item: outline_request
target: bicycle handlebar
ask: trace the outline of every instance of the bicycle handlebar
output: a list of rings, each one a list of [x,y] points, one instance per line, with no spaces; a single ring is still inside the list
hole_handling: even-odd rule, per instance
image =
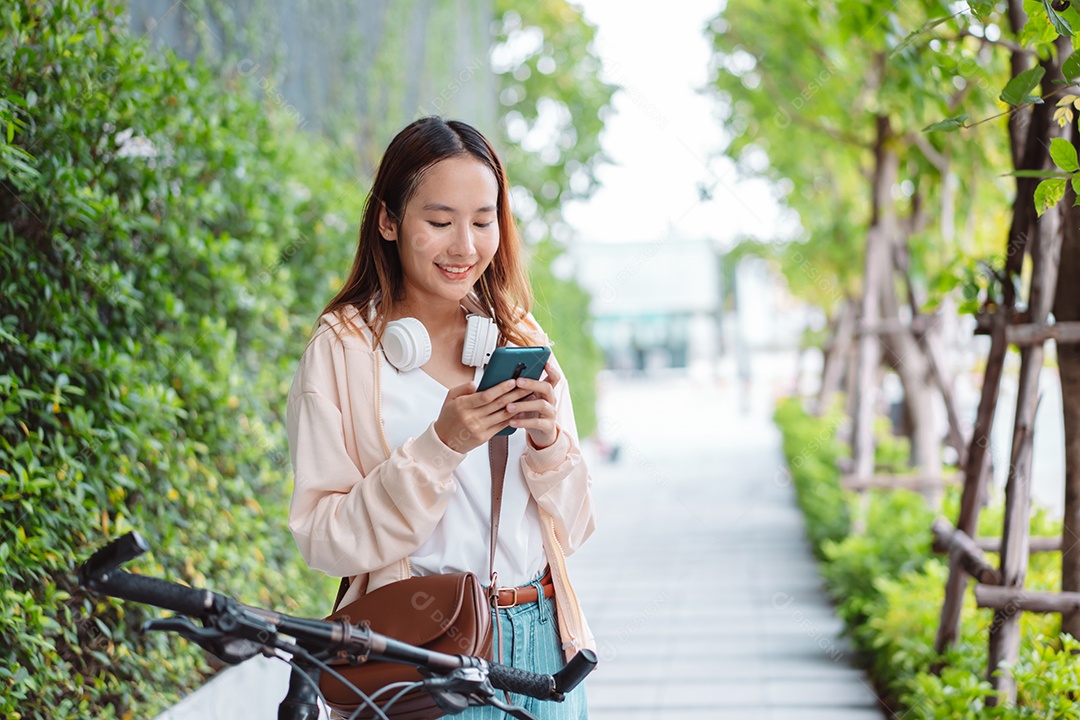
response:
[[[244,605],[227,596],[151,577],[142,576],[119,570],[119,566],[150,550],[149,543],[137,532],[130,532],[96,551],[78,571],[78,581],[81,586],[97,593],[151,605],[207,621],[216,618],[220,629],[227,631],[225,639],[256,642],[244,652],[237,651],[234,643],[224,658],[219,652],[221,646],[211,643],[208,632],[190,626],[192,638],[227,662],[240,662],[255,654],[260,645],[270,645],[270,635],[279,632],[295,639],[298,646],[308,651],[338,653],[423,667],[442,674],[461,668],[476,667],[486,669],[491,686],[542,700],[561,701],[597,664],[595,653],[582,650],[554,675],[536,673],[490,662],[470,656],[449,655],[414,646],[374,632],[365,625],[350,625],[344,621],[327,621],[295,617],[260,608]],[[174,623],[159,628],[180,631],[181,626]]]
[[[151,550],[148,543],[139,533],[131,532],[106,545],[94,553],[78,571],[78,581],[81,586],[101,594],[152,605],[190,616],[201,618],[214,609],[215,602],[226,598],[205,590],[199,590],[156,578],[137,575],[118,570],[119,566]]]

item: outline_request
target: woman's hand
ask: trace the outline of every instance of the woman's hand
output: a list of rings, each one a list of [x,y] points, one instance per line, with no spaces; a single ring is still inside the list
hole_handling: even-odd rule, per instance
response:
[[[527,429],[529,439],[534,448],[542,449],[554,443],[558,436],[556,420],[554,389],[562,377],[550,360],[545,366],[546,374],[542,380],[534,380],[526,378],[516,379],[517,388],[527,390],[529,395],[522,400],[510,402],[505,409],[514,416],[509,423],[511,427]]]
[[[466,453],[488,441],[497,432],[506,426],[516,411],[507,410],[509,405],[529,395],[533,390],[520,388],[517,381],[510,379],[481,392],[476,392],[473,383],[465,383],[449,390],[434,426],[435,431],[444,444],[459,453]]]

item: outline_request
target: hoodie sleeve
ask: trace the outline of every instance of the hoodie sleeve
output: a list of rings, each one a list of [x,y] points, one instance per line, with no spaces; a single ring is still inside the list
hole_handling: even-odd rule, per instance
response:
[[[309,345],[300,362],[287,402],[286,425],[295,478],[289,517],[290,530],[307,564],[332,576],[349,576],[367,573],[405,558],[430,536],[445,511],[450,496],[457,490],[452,473],[465,456],[450,449],[440,440],[431,424],[422,434],[392,451],[387,458],[365,471],[346,429],[368,416],[378,417],[372,412],[349,413],[352,406],[368,408],[378,400],[373,373],[356,372],[356,364],[345,367],[345,350],[338,341],[317,338]]]

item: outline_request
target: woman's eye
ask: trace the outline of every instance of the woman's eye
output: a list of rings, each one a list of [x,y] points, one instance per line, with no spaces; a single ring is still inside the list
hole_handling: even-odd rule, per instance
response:
[[[438,228],[444,228],[449,226],[451,224],[448,222],[442,222],[428,221],[432,226]]]
[[[479,228],[487,228],[491,226],[492,225],[492,221],[487,221],[489,222],[479,223],[481,222],[474,223],[475,226]]]

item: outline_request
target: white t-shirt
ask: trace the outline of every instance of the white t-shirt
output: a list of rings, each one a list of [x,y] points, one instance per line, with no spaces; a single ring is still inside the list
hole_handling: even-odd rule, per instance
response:
[[[491,505],[491,475],[487,443],[471,450],[454,472],[457,488],[431,537],[409,556],[414,576],[473,571],[485,586],[489,581]],[[520,586],[532,582],[547,565],[537,507],[529,492],[520,465],[526,442],[526,430],[519,429],[508,438],[508,460],[505,476],[495,563],[499,586]],[[381,416],[387,441],[392,449],[421,434],[438,417],[448,389],[421,369],[401,372],[388,363],[382,353],[378,352],[381,383]],[[483,372],[478,368],[473,381],[478,384]]]

